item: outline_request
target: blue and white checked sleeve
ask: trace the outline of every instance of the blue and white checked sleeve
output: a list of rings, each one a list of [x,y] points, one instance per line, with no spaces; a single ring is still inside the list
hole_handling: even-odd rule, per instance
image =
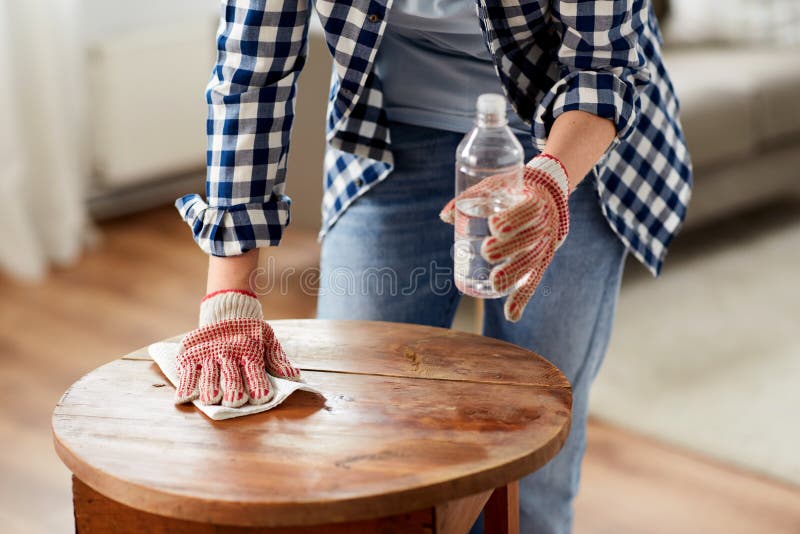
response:
[[[175,204],[183,218],[192,229],[195,241],[206,253],[218,256],[238,255],[254,248],[278,244],[289,221],[290,199],[284,193],[286,168],[291,127],[293,122],[297,78],[306,60],[309,8],[307,0],[287,2],[280,0],[227,0],[223,6],[217,37],[217,61],[206,89],[208,108],[207,133],[208,138],[207,157],[206,202],[197,194],[182,196]]]
[[[637,90],[645,85],[649,79],[644,53],[639,45],[639,36],[647,22],[648,4],[647,0],[552,0],[550,15],[560,41],[555,59],[560,70],[559,79],[542,99],[534,114],[532,132],[537,147],[542,150],[550,129],[556,118],[566,111],[581,110],[612,120],[616,124],[617,141],[627,137],[636,124],[639,108]]]

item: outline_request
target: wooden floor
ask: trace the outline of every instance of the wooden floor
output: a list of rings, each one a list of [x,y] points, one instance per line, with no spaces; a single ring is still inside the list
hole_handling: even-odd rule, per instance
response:
[[[199,298],[203,295],[206,257],[191,241],[189,231],[171,207],[102,224],[103,241],[76,266],[55,270],[44,283],[30,286],[0,278],[0,438],[0,530],[10,533],[69,532],[72,528],[69,474],[53,453],[49,424],[51,410],[64,390],[80,376],[101,364],[156,340],[191,329],[196,324]],[[576,518],[576,533],[800,533],[800,490],[754,476],[592,421]],[[266,318],[312,317],[315,309],[315,296],[302,292],[295,275],[285,292],[276,291],[263,301]],[[318,249],[313,236],[290,231],[283,245],[277,249],[277,268],[293,266],[297,273],[318,262]]]

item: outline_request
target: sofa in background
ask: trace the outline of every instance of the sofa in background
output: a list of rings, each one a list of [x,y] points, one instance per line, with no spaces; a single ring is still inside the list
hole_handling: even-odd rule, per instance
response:
[[[692,0],[672,0],[672,9],[662,0],[654,0],[654,8],[666,31],[665,60],[681,103],[681,117],[695,169],[695,185],[686,225],[691,227],[710,224],[723,218],[798,191],[800,174],[800,63],[800,47],[752,42],[704,42],[695,35],[689,40],[675,36],[675,29],[689,26],[684,20],[688,13],[698,18],[704,17],[703,12],[694,13]],[[293,198],[291,228],[315,233],[319,229],[322,192],[322,166],[325,138],[325,114],[331,71],[331,59],[316,17],[312,17],[312,27],[309,33],[309,61],[300,77],[296,117],[288,166],[287,193]],[[164,163],[161,168],[153,168],[153,157],[140,181],[133,175],[129,180],[143,185],[113,188],[108,178],[98,181],[108,184],[90,202],[95,216],[110,216],[172,202],[178,194],[204,190],[203,152],[206,146],[202,143],[195,148],[197,167],[189,168],[180,176],[175,175],[175,165]],[[202,86],[191,89],[191,84],[173,97],[197,101],[197,112],[190,117],[160,116],[159,121],[180,122],[151,133],[196,139],[202,127]],[[211,38],[199,32],[187,33],[187,47],[191,36],[198,48]],[[147,155],[146,147],[126,142],[126,149]],[[138,109],[162,109],[142,101]],[[94,167],[101,170],[110,167],[97,160]],[[168,138],[160,142],[172,146]]]
[[[800,49],[788,47],[706,45],[665,49],[665,60],[681,103],[681,118],[693,162],[695,181],[686,223],[687,227],[710,223],[741,209],[750,208],[800,191],[800,63],[797,59]]]

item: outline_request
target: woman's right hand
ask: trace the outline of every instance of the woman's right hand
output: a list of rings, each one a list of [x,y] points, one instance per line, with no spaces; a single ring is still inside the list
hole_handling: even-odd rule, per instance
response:
[[[264,322],[260,303],[254,294],[244,290],[222,290],[208,294],[201,303],[199,327],[186,335],[181,342],[177,360],[179,380],[175,398],[176,405],[198,399],[205,404],[220,404],[231,407],[239,407],[246,403],[261,404],[268,402],[274,395],[267,374],[291,380],[301,380],[300,372],[288,358],[270,326]]]

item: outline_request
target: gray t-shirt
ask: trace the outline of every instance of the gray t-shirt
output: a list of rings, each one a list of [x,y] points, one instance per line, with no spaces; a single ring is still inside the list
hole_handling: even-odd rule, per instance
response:
[[[377,54],[375,65],[376,73],[381,80],[385,99],[384,104],[389,120],[457,132],[466,132],[473,126],[477,97],[483,93],[504,93],[482,34],[472,0],[394,0],[388,18],[387,26]],[[530,133],[529,129],[508,105],[507,111],[510,127],[517,132]]]

